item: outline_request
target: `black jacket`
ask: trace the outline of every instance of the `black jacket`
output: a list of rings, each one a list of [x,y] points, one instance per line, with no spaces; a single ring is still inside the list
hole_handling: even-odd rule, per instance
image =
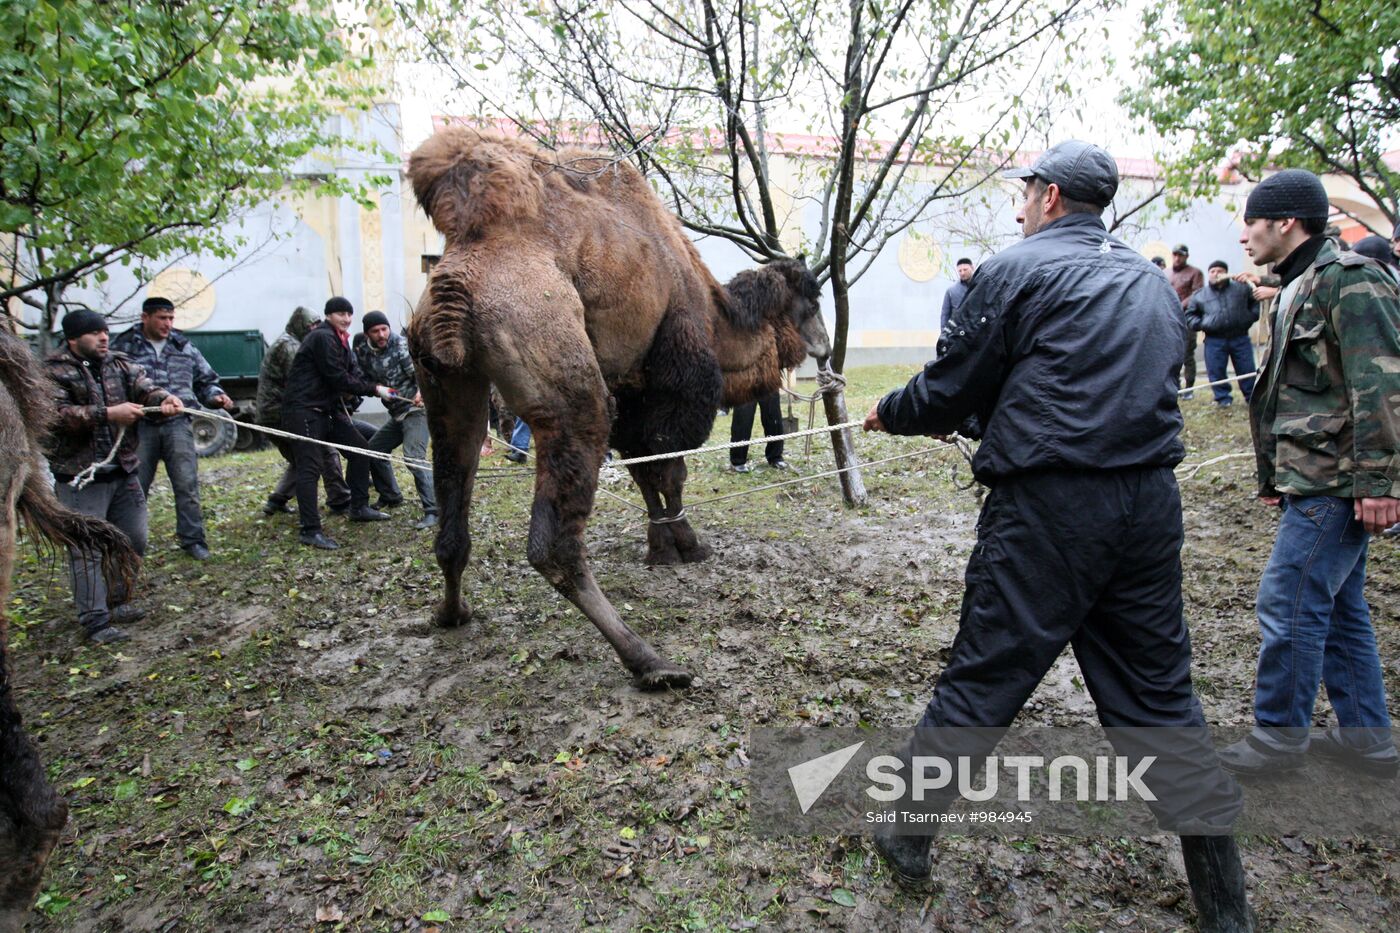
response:
[[[293,360],[282,402],[283,410],[310,409],[337,415],[345,414],[340,399],[346,395],[366,396],[375,394],[376,385],[364,379],[353,351],[343,344],[331,324],[323,321],[309,331],[301,343]]]
[[[1217,289],[1209,284],[1192,295],[1186,304],[1185,311],[1187,324],[1191,329],[1204,331],[1209,337],[1230,338],[1245,335],[1259,318],[1259,304],[1253,297],[1251,286],[1227,279],[1223,288]]]
[[[890,393],[879,404],[880,421],[894,434],[951,434],[972,414],[986,427],[972,466],[983,483],[1033,470],[1103,470],[1142,466],[1173,466],[1184,457],[1175,383],[1186,335],[1179,299],[1157,267],[1108,234],[1097,216],[1074,214],[1059,219],[981,265],[948,335],[939,342],[942,354],[900,390]]]

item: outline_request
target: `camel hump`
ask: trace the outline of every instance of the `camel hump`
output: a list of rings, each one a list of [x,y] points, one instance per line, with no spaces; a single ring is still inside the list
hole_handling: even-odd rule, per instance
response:
[[[449,237],[472,237],[501,221],[533,218],[540,214],[544,196],[542,180],[533,163],[542,156],[533,144],[458,126],[436,133],[413,152],[407,172],[418,202],[440,232]]]

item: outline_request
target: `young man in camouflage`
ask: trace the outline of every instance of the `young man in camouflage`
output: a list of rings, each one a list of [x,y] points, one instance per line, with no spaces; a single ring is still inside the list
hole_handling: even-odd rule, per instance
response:
[[[1396,483],[1400,460],[1400,415],[1390,400],[1400,394],[1400,292],[1394,279],[1370,258],[1339,249],[1323,232],[1329,211],[1328,196],[1316,175],[1294,168],[1267,178],[1248,197],[1241,241],[1256,264],[1275,262],[1282,290],[1250,408],[1262,500],[1283,507],[1277,538],[1261,583],[1256,606],[1263,637],[1256,682],[1255,727],[1249,736],[1220,752],[1225,767],[1240,775],[1276,774],[1302,767],[1304,752],[1313,751],[1375,776],[1395,777],[1400,765],[1391,735],[1380,661],[1364,592],[1368,540],[1400,520]],[[1314,735],[1310,730],[1319,684],[1325,684],[1339,726]]]
[[[58,417],[46,450],[55,481],[58,500],[73,510],[109,520],[126,534],[138,554],[144,554],[147,541],[147,502],[138,474],[138,441],[135,427],[144,417],[143,406],[160,406],[162,414],[171,418],[184,410],[181,401],[148,378],[140,366],[119,353],[109,352],[109,328],[104,316],[86,309],[69,313],[62,321],[65,345],[45,358],[45,370],[54,385],[53,397]],[[119,642],[129,637],[115,623],[137,622],[145,613],[126,601],[129,593],[108,593],[98,555],[73,550],[70,554],[74,598],[80,622],[90,640],[99,643]],[[110,457],[112,461],[96,468],[89,482],[76,489],[73,479]]]
[[[112,349],[125,355],[143,368],[147,376],[157,385],[181,399],[185,407],[234,408],[234,403],[218,383],[218,376],[196,347],[174,328],[175,309],[170,299],[152,296],[143,301],[141,321],[112,341]],[[199,495],[197,458],[190,415],[182,414],[173,418],[157,416],[146,419],[138,429],[140,449],[139,479],[144,494],[148,494],[158,465],[163,462],[175,499],[179,547],[198,561],[210,558]]]
[[[363,318],[364,341],[355,346],[362,370],[371,381],[391,387],[398,395],[384,402],[391,419],[373,435],[368,444],[370,450],[387,453],[402,445],[406,457],[415,460],[426,459],[429,439],[427,420],[406,340],[402,335],[393,334],[386,315],[379,311],[372,311]],[[436,528],[437,512],[432,474],[428,469],[410,468],[424,513],[414,527],[420,530]]]
[[[303,338],[319,322],[319,318],[307,308],[298,306],[293,312],[284,331],[273,343],[264,357],[260,368],[256,401],[256,422],[261,425],[280,429],[282,422],[282,401],[293,360]],[[289,439],[273,435],[271,441],[288,465],[261,510],[266,515],[295,512],[289,503],[295,493],[296,477],[293,442]],[[340,457],[334,449],[328,449],[322,460],[322,479],[325,487],[328,507],[332,514],[342,515],[349,509],[350,489],[344,478]]]

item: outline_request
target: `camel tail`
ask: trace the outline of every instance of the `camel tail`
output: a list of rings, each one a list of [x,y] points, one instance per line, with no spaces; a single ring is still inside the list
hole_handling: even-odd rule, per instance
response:
[[[48,485],[47,473],[36,465],[30,470],[16,504],[16,509],[28,529],[54,545],[101,554],[104,576],[110,588],[131,591],[141,564],[141,559],[124,533],[107,521],[72,510],[60,503]]]
[[[530,144],[458,126],[439,132],[420,145],[410,157],[408,174],[418,202],[440,232],[451,240],[476,237],[495,224],[538,216],[543,196],[543,185],[534,163],[539,156]]]

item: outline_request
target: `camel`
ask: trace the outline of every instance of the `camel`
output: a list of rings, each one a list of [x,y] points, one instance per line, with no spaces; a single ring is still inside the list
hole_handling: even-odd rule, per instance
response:
[[[27,528],[54,544],[103,554],[103,573],[114,586],[133,582],[140,560],[123,533],[105,521],[69,510],[56,500],[40,457],[40,441],[52,423],[51,385],[25,344],[15,337],[0,330],[0,610],[7,604],[16,547],[17,518],[23,518]],[[6,620],[0,611],[0,933],[20,930],[39,889],[43,870],[67,820],[67,806],[50,785],[33,744],[26,735],[11,691]]]
[[[412,153],[408,174],[418,201],[447,242],[407,330],[429,422],[440,511],[435,553],[446,582],[436,623],[459,626],[472,618],[460,582],[470,551],[468,515],[493,382],[512,411],[529,423],[536,442],[536,480],[527,549],[530,564],[597,626],[643,690],[688,687],[693,675],[666,660],[628,627],[599,588],[589,566],[583,532],[594,502],[599,467],[610,445],[628,458],[700,447],[708,437],[718,408],[747,402],[779,388],[782,370],[798,365],[807,353],[823,361],[831,350],[819,309],[819,284],[801,259],[781,259],[741,273],[724,287],[710,273],[675,216],[666,211],[636,168],[608,154],[584,150],[544,151],[525,141],[456,128],[437,133]],[[647,562],[657,564],[700,561],[709,555],[683,513],[685,461],[675,458],[629,467],[650,515]]]

